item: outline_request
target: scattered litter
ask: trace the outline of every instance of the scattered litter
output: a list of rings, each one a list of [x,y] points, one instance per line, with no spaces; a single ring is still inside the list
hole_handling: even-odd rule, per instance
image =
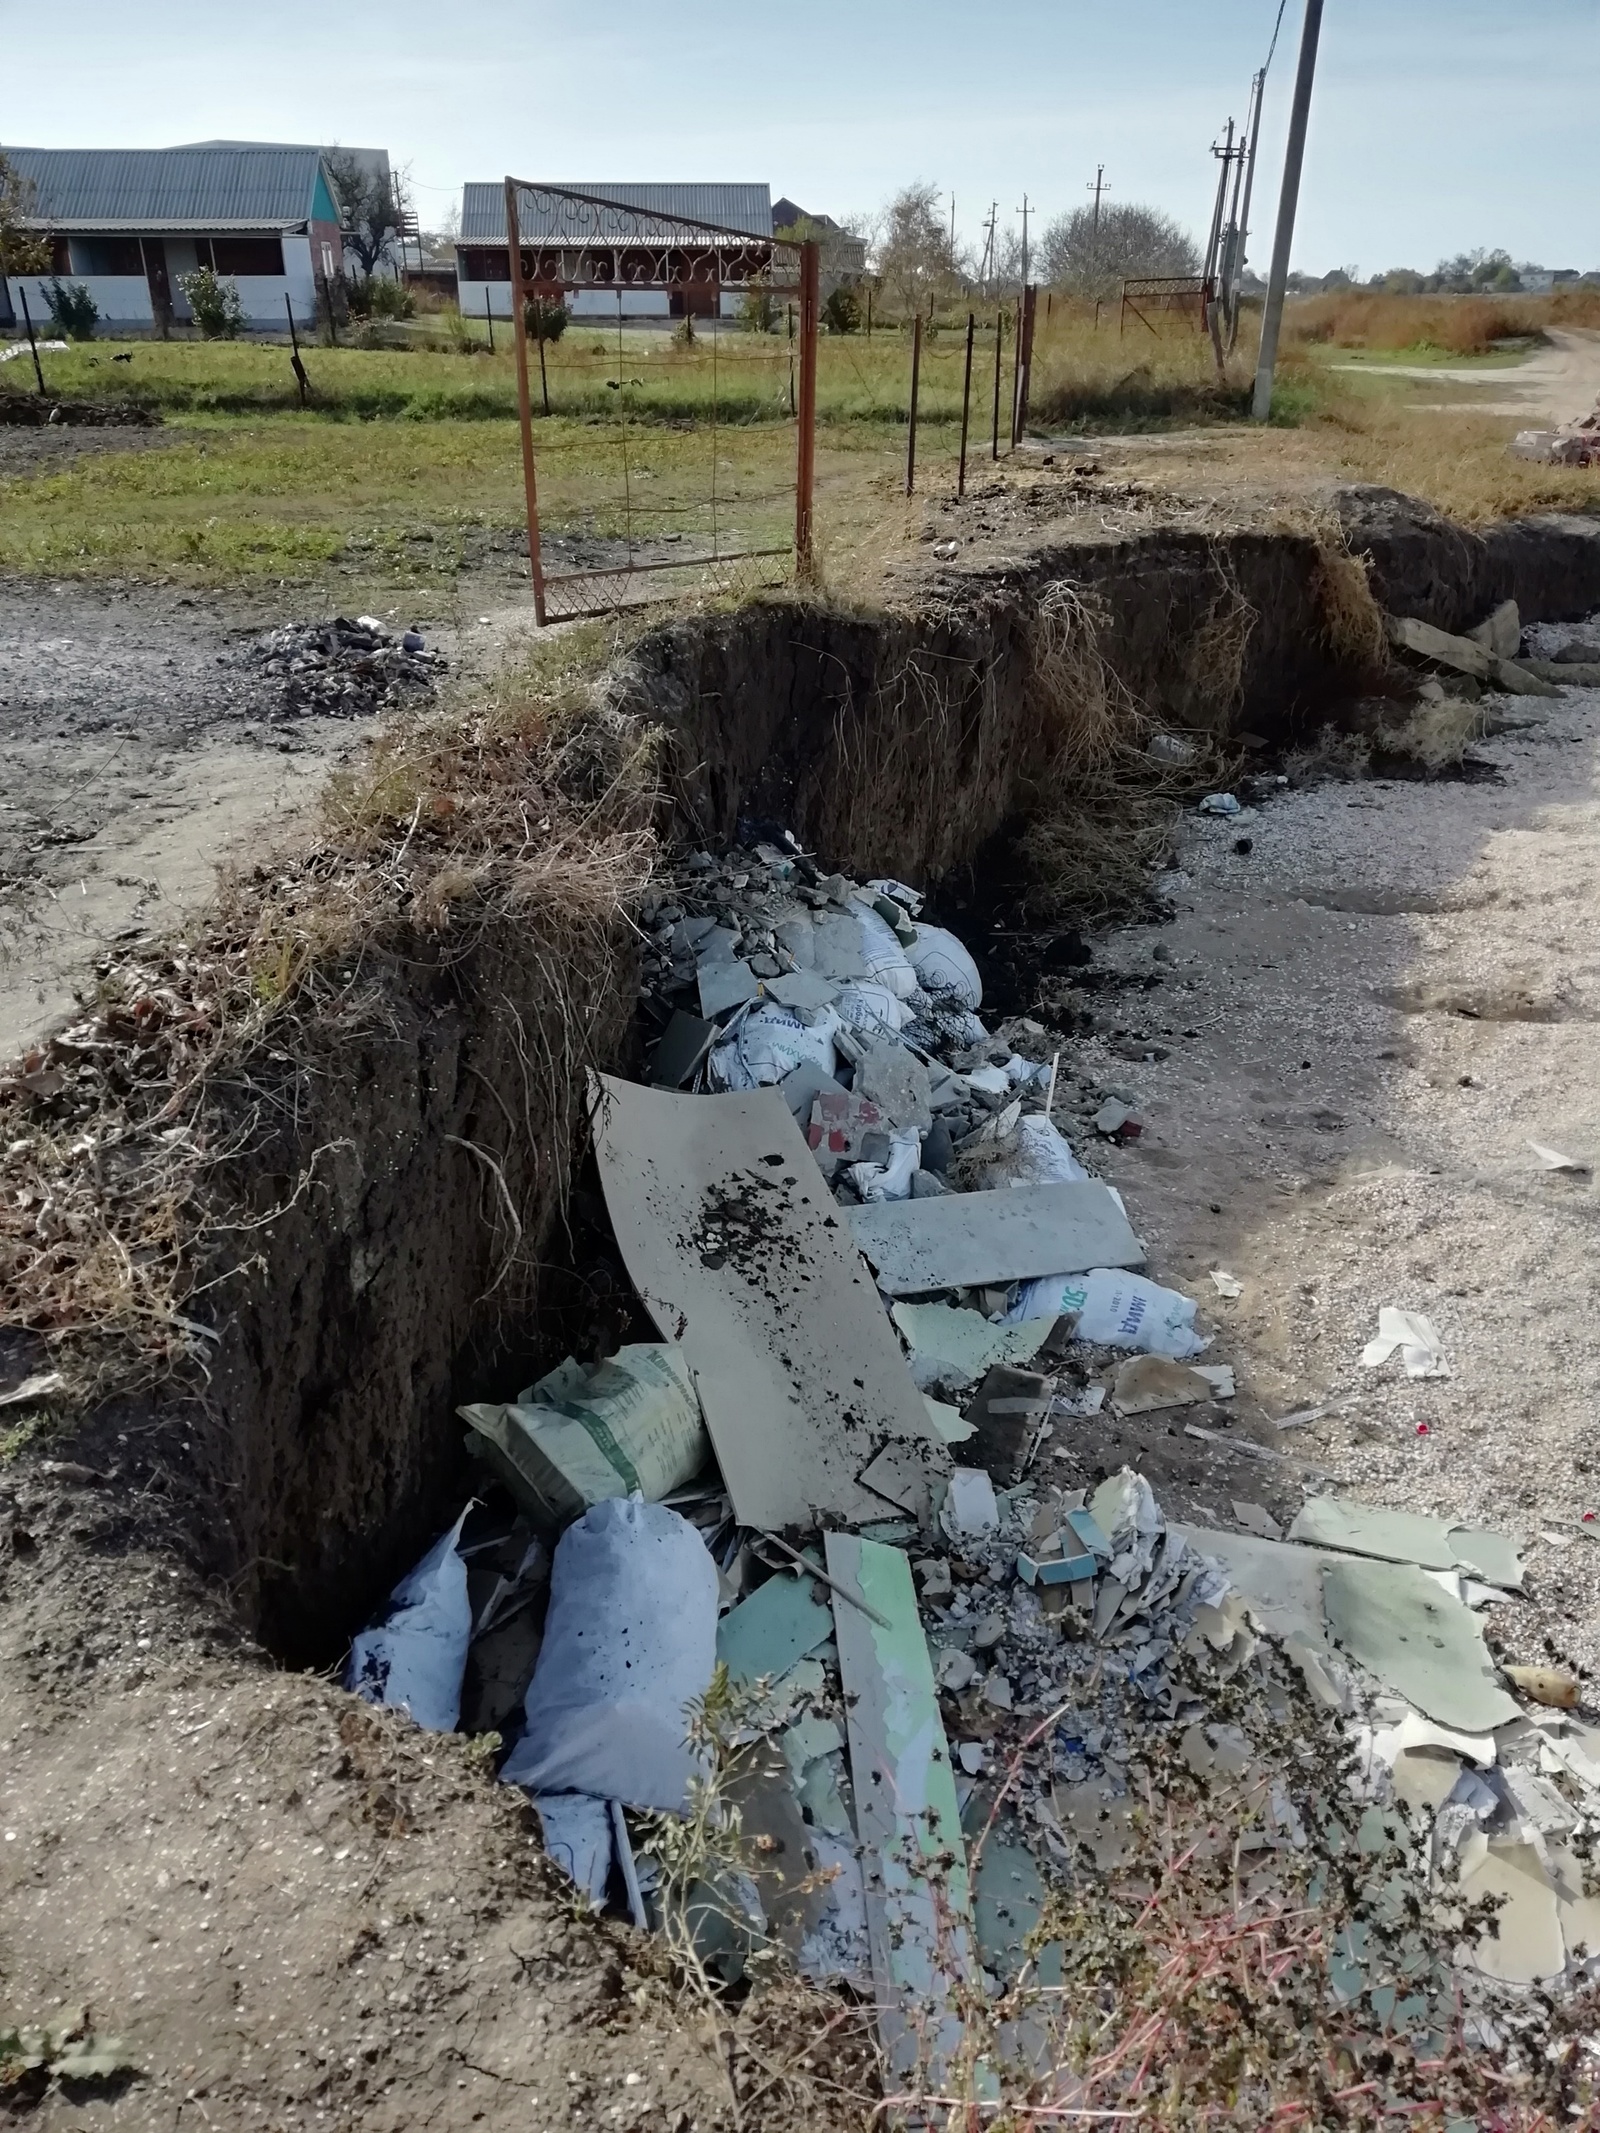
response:
[[[382,1624],[360,1633],[353,1639],[345,1674],[346,1687],[369,1702],[408,1709],[416,1724],[433,1731],[454,1731],[460,1716],[461,1688],[473,1626],[466,1565],[457,1548],[470,1505],[392,1592],[390,1611]]]
[[[1216,1394],[1214,1386],[1198,1370],[1160,1355],[1138,1354],[1118,1365],[1110,1389],[1110,1405],[1121,1415],[1135,1415],[1209,1402]]]
[[[965,945],[953,934],[939,927],[919,925],[916,929],[917,939],[908,952],[909,960],[924,989],[931,994],[952,999],[973,1013],[982,1005],[982,983],[977,967]]]
[[[14,1386],[0,1394],[0,1408],[31,1404],[42,1400],[62,1389],[66,1381],[60,1370],[32,1374]]]
[[[1543,1706],[1564,1710],[1572,1710],[1578,1707],[1581,1695],[1581,1685],[1576,1676],[1563,1670],[1537,1666],[1502,1664],[1501,1670],[1514,1687],[1531,1700]]]
[[[1587,1177],[1592,1171],[1592,1164],[1587,1161],[1566,1156],[1553,1148],[1530,1139],[1527,1144],[1538,1160],[1541,1168],[1548,1172],[1564,1172]]]
[[[1220,1296],[1229,1299],[1236,1299],[1243,1294],[1243,1284],[1234,1274],[1222,1269],[1212,1269],[1209,1277]]]
[[[1126,1348],[1183,1360],[1203,1352],[1209,1342],[1194,1332],[1195,1301],[1140,1276],[1101,1265],[1084,1275],[1058,1274],[1026,1284],[1006,1316],[1013,1321],[1072,1315],[1077,1339],[1095,1345]]]
[[[1198,803],[1197,812],[1208,815],[1226,817],[1237,816],[1241,811],[1241,804],[1234,794],[1223,792],[1206,794]]]
[[[893,1304],[890,1317],[909,1347],[912,1376],[924,1390],[936,1385],[958,1392],[978,1381],[994,1363],[1020,1364],[1030,1362],[1051,1332],[1051,1322],[1040,1318],[1020,1325],[993,1325],[976,1311],[939,1304]]]
[[[1091,1122],[1095,1131],[1103,1137],[1121,1143],[1139,1138],[1143,1130],[1142,1123],[1129,1106],[1115,1099],[1108,1099],[1095,1114]]]
[[[613,1861],[613,1826],[608,1802],[579,1793],[534,1794],[531,1801],[540,1816],[546,1854],[569,1875],[594,1910],[604,1907]]]
[[[478,1403],[457,1410],[471,1426],[467,1448],[488,1463],[526,1510],[544,1523],[560,1523],[608,1497],[639,1491],[656,1502],[694,1478],[711,1451],[683,1351],[671,1344],[637,1344],[624,1347],[606,1361],[587,1368],[569,1359],[506,1405]]]
[[[714,1667],[717,1627],[716,1569],[697,1529],[671,1509],[636,1498],[614,1498],[589,1509],[564,1533],[555,1550],[544,1639],[526,1701],[526,1730],[502,1768],[501,1777],[534,1793],[573,1790],[636,1807],[682,1812],[698,1761],[685,1743],[686,1709],[708,1687]]]
[[[1378,1336],[1362,1351],[1362,1365],[1368,1369],[1380,1367],[1399,1349],[1407,1377],[1415,1379],[1449,1377],[1451,1372],[1431,1322],[1423,1314],[1384,1305],[1380,1308]]]

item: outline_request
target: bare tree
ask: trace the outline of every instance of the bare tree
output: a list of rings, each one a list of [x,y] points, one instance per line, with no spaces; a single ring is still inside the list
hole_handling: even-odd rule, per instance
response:
[[[1086,204],[1048,224],[1037,246],[1041,278],[1052,286],[1085,296],[1105,298],[1115,293],[1118,282],[1129,278],[1198,275],[1202,261],[1193,240],[1173,219],[1155,208],[1132,203],[1101,207],[1097,229],[1093,209]]]
[[[342,213],[345,248],[356,257],[364,278],[369,280],[393,244],[400,238],[409,204],[400,176],[368,163],[346,151],[334,149],[325,158]]]
[[[874,264],[878,276],[898,310],[909,316],[952,289],[960,279],[948,225],[938,211],[939,192],[933,184],[919,180],[898,193],[885,207],[877,225]]]
[[[24,180],[5,156],[0,152],[0,275],[31,275],[47,273],[51,268],[52,252],[49,238],[28,227],[27,220],[34,210],[34,188],[31,181]]]

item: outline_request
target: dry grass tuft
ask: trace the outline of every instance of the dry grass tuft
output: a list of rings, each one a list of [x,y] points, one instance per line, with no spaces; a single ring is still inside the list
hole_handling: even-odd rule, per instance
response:
[[[583,1047],[563,975],[617,959],[617,926],[653,870],[659,790],[655,737],[608,709],[593,676],[598,645],[566,640],[504,677],[488,696],[388,730],[328,786],[320,821],[298,846],[223,884],[215,903],[180,939],[142,946],[106,969],[90,1013],[1,1082],[0,1278],[14,1326],[30,1329],[81,1397],[114,1383],[123,1391],[205,1365],[212,1349],[204,1291],[248,1258],[249,1235],[307,1192],[340,1154],[337,1146],[312,1150],[275,1210],[240,1223],[222,1179],[278,1120],[280,1065],[289,1058],[336,1077],[351,1040],[384,1024],[383,961],[459,965],[496,926],[516,925],[550,985],[539,1036],[524,1028],[524,1056],[554,1118],[565,1115]]]

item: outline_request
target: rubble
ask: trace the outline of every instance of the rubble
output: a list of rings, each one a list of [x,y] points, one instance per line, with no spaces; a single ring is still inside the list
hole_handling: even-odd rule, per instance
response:
[[[1095,1916],[1116,1875],[1149,1872],[1164,1810],[1222,1821],[1252,1904],[1277,1889],[1287,1904],[1332,1875],[1350,1908],[1335,1966],[1346,2022],[1420,2055],[1462,1999],[1497,2020],[1491,1991],[1586,1975],[1600,1913],[1580,1863],[1600,1831],[1600,1734],[1575,1715],[1578,1684],[1560,1668],[1497,1666],[1482,1614],[1524,1588],[1518,1539],[1429,1513],[1380,1511],[1321,1492],[1326,1475],[1277,1448],[1187,1418],[1236,1396],[1191,1298],[1150,1278],[1128,1214],[1052,1118],[1061,1043],[1034,1023],[985,1028],[979,973],[921,923],[911,889],[823,874],[790,847],[768,843],[690,859],[646,919],[647,1085],[596,1075],[590,1088],[598,1174],[620,1256],[659,1339],[557,1367],[513,1401],[462,1409],[514,1509],[479,1540],[460,1521],[418,1571],[457,1562],[471,1635],[462,1712],[502,1733],[501,1777],[526,1789],[584,1899],[670,1936],[712,1975],[736,1980],[766,1948],[815,1981],[872,1995],[891,2078],[926,2088],[961,2066],[1047,2068],[1060,2113],[1125,2100],[1115,2081],[1092,2095],[1056,2043],[1077,1946],[1060,1921]],[[1166,1428],[1253,1461],[1299,1505],[1228,1499],[1237,1530],[1169,1520],[1146,1473],[1104,1461],[1100,1430],[1171,1412]],[[1413,1377],[1448,1374],[1430,1323],[1386,1306],[1367,1364],[1399,1354]],[[1134,1115],[1118,1092],[1079,1099],[1083,1146]],[[1458,1927],[1473,1892],[1505,1899],[1500,1937]],[[1206,1284],[1218,1303],[1244,1288],[1220,1266]]]
[[[276,717],[318,716],[364,717],[419,704],[432,695],[448,665],[442,654],[428,650],[422,634],[412,628],[398,633],[376,617],[364,616],[286,625],[248,641],[233,655],[237,663],[257,670],[265,679],[283,682]]]

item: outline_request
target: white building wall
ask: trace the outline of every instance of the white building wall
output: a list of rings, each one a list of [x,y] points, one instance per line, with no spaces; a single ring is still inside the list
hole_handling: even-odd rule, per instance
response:
[[[61,280],[87,288],[99,311],[101,331],[124,327],[147,333],[154,322],[148,284],[142,276],[67,276]],[[7,285],[18,328],[22,325],[21,289],[25,287],[35,330],[54,334],[47,291],[51,277],[9,277]]]
[[[458,303],[463,317],[483,320],[487,301],[490,316],[498,320],[512,318],[512,285],[508,282],[467,281],[458,277]],[[567,291],[565,300],[570,315],[575,319],[616,321],[618,314],[617,291],[591,289]],[[641,288],[622,291],[622,316],[628,319],[671,318],[670,293],[663,289]],[[729,310],[726,298],[724,315],[732,316],[737,310],[737,300]]]

